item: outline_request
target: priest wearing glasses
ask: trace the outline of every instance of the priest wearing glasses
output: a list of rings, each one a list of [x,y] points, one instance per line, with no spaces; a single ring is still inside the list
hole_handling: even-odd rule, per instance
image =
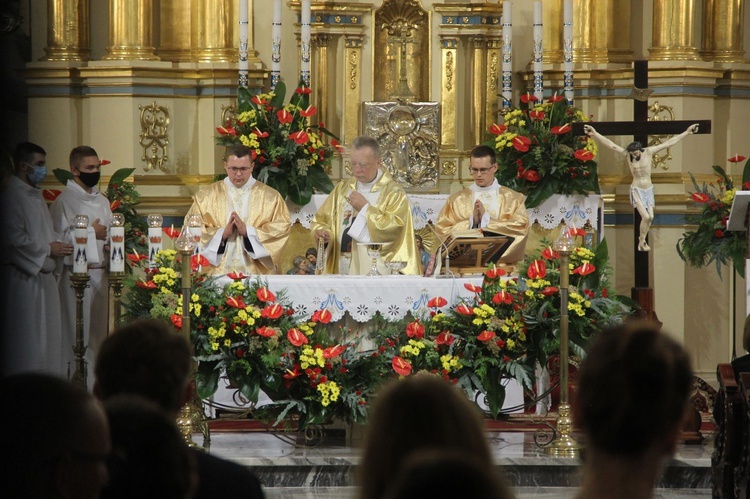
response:
[[[283,249],[291,230],[290,216],[285,202],[277,191],[252,177],[254,163],[250,147],[239,144],[228,146],[224,159],[224,166],[228,177],[200,190],[194,197],[194,202],[185,219],[186,225],[191,215],[198,214],[202,217],[201,254],[207,258],[211,266],[209,274],[243,273],[248,274],[269,274],[278,273]]]
[[[402,274],[421,275],[422,270],[414,236],[410,205],[403,188],[385,171],[381,169],[381,156],[378,142],[374,138],[359,136],[352,141],[350,153],[352,177],[339,182],[313,218],[311,229],[315,237],[327,244],[325,266],[326,274],[366,275],[371,268],[371,258],[367,252],[368,243],[382,243],[379,266],[381,273],[387,273],[382,262],[407,262]]]
[[[495,177],[498,167],[494,150],[489,146],[480,145],[471,150],[469,171],[475,181],[471,185],[450,196],[440,213],[436,226],[437,233],[443,238],[456,233],[476,229],[513,238],[511,243],[505,250],[498,263],[512,265],[523,259],[530,225],[525,206],[525,196],[504,186],[500,186]]]

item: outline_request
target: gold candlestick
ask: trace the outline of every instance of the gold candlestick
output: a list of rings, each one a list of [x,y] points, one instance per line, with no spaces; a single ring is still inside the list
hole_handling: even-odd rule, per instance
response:
[[[86,273],[72,273],[70,278],[76,297],[76,313],[75,344],[73,348],[75,359],[75,370],[72,378],[72,382],[87,387],[87,371],[86,362],[84,357],[87,348],[84,342],[83,302],[85,290],[89,285],[90,276]]]

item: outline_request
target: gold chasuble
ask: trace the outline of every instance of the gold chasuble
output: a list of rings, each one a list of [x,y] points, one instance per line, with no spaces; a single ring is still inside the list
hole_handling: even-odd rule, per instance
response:
[[[417,275],[422,274],[421,265],[414,235],[410,204],[402,187],[384,170],[381,175],[374,183],[368,193],[364,193],[369,203],[364,214],[367,230],[372,243],[382,243],[381,257],[385,262],[398,261],[408,262],[406,268],[402,270],[402,274]],[[344,229],[356,225],[350,221],[356,219],[357,215],[346,199],[352,191],[362,190],[355,177],[339,182],[315,215],[311,224],[311,231],[324,230],[330,234],[330,241],[326,253],[326,274],[340,274],[339,263],[341,255],[341,240]],[[357,243],[355,238],[352,251],[352,274],[365,274],[370,267],[369,261],[360,262],[355,246],[367,243]]]
[[[509,188],[495,184],[495,189],[479,188],[475,185],[470,188],[466,188],[450,196],[440,213],[436,226],[437,233],[444,239],[454,231],[464,231],[477,228],[472,226],[473,210],[475,201],[480,200],[484,205],[486,212],[481,228],[499,234],[515,238],[498,262],[511,265],[523,259],[530,225],[525,206],[525,196]]]
[[[209,273],[214,275],[232,272],[242,272],[246,274],[266,274],[277,273],[283,249],[290,234],[291,224],[287,206],[278,192],[261,182],[252,180],[239,190],[226,180],[214,183],[195,194],[193,204],[185,219],[185,224],[192,213],[199,213],[203,219],[203,228],[201,238],[202,250],[211,262],[211,251],[218,261],[213,261]],[[218,246],[224,229],[232,211],[236,211],[247,226],[248,236],[244,242],[238,233],[233,233],[226,242],[223,253],[217,253],[211,247]],[[253,251],[247,251],[248,243]]]

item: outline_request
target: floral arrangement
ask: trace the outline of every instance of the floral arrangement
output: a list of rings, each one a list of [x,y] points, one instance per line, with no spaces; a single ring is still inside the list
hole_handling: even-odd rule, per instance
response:
[[[492,125],[490,129],[491,138],[485,144],[495,149],[498,165],[496,176],[499,183],[527,195],[526,206],[530,208],[536,207],[553,194],[579,194],[600,193],[595,158],[598,150],[595,141],[585,136],[573,136],[571,123],[588,121],[588,117],[575,107],[569,106],[564,98],[556,95],[541,103],[529,93],[521,96],[522,107],[504,111],[504,123]]]
[[[279,82],[271,93],[252,95],[245,87],[238,88],[238,114],[224,126],[216,128],[219,134],[218,143],[222,145],[241,143],[252,149],[252,158],[256,165],[252,175],[277,190],[283,197],[298,205],[309,204],[314,189],[326,193],[332,192],[333,185],[326,171],[339,145],[336,137],[325,128],[322,122],[315,124],[310,121],[317,113],[317,109],[309,103],[311,89],[301,84],[294,92],[288,104],[284,104],[286,88],[283,82]],[[331,136],[331,145],[324,144],[323,135]]]
[[[745,233],[727,230],[730,209],[736,192],[732,178],[719,165],[713,165],[713,169],[718,178],[715,182],[699,186],[692,174],[690,176],[695,190],[690,197],[699,207],[699,214],[686,217],[686,222],[697,225],[696,230],[685,232],[676,247],[679,256],[690,265],[699,268],[715,263],[717,271],[720,275],[722,265],[733,263],[735,269],[740,276],[744,276],[745,260],[747,245]],[[744,166],[742,190],[750,190],[750,160]],[[732,163],[739,163],[745,160],[744,156],[735,155],[727,160]]]

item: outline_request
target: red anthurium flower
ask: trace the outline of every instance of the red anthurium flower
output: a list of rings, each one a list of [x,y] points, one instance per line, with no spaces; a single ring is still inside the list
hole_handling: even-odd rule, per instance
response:
[[[304,86],[298,87],[295,91],[295,93],[300,94],[307,95],[312,93],[312,92],[311,88],[303,85]]]
[[[339,152],[344,152],[344,147],[340,145],[340,144],[336,139],[332,139],[331,141],[331,145]]]
[[[745,161],[746,157],[740,155],[736,155],[728,159],[728,161],[734,163]]]
[[[284,308],[280,304],[276,303],[271,305],[266,306],[261,312],[261,317],[272,319],[276,319],[280,317],[284,314]]]
[[[300,115],[304,117],[310,117],[314,116],[317,112],[317,108],[316,107],[311,105],[307,109],[303,110],[300,110]]]
[[[750,190],[750,181],[746,182],[745,181],[742,185],[742,190]]]
[[[272,337],[276,335],[276,331],[272,328],[266,327],[267,326],[263,326],[261,327],[256,329],[255,332],[260,336],[268,338]]]
[[[283,377],[288,380],[291,380],[296,378],[303,374],[303,372],[299,370],[300,366],[297,364],[294,365],[294,370],[292,371],[287,369],[285,374],[283,374]]]
[[[294,132],[290,134],[289,133],[289,138],[293,140],[296,144],[302,145],[307,143],[309,140],[309,136],[305,131],[299,130],[301,131]]]
[[[261,131],[257,128],[255,128],[253,132],[258,138],[266,138],[269,136],[269,132]]]
[[[293,115],[283,108],[276,113],[276,115],[280,124],[287,124],[292,122],[293,120]]]
[[[520,152],[528,152],[531,141],[528,137],[522,136],[517,136],[512,139],[512,144],[514,148]]]
[[[526,93],[521,95],[520,98],[521,102],[527,104],[530,102],[534,102],[538,101],[538,98],[534,95],[528,92]]]
[[[578,228],[572,227],[568,229],[568,232],[571,237],[576,237],[578,236],[585,237],[585,230],[582,228]]]
[[[558,95],[556,92],[553,96],[548,99],[549,104],[550,103],[553,103],[561,101],[564,99],[563,95]]]
[[[505,345],[505,341],[501,339],[497,339],[496,344],[498,347],[498,348],[502,349]]]
[[[274,302],[276,298],[274,294],[265,286],[259,288],[256,292],[256,296],[260,301],[265,302]]]
[[[415,321],[408,324],[406,328],[406,333],[409,338],[416,338],[420,339],[424,337],[425,331],[425,326],[418,321]]]
[[[558,292],[558,288],[554,286],[548,286],[541,290],[540,293],[545,296],[549,296],[553,295]]]
[[[507,273],[504,269],[496,267],[493,266],[493,267],[489,269],[485,272],[485,276],[489,279],[495,279],[499,277],[505,276]]]
[[[337,357],[345,352],[346,348],[341,345],[331,346],[323,350],[323,356],[325,359],[329,359]]]
[[[492,302],[497,305],[502,304],[511,304],[513,300],[512,294],[506,291],[502,290],[495,294],[492,298]]]
[[[238,296],[234,297],[228,297],[226,300],[226,304],[231,307],[241,309],[245,309],[246,305],[243,300],[241,296]]]
[[[298,347],[304,344],[308,344],[308,339],[298,328],[293,328],[287,331],[287,337],[289,341],[293,346]]]
[[[561,126],[554,126],[551,128],[551,132],[556,135],[563,135],[570,132],[572,128],[569,123]]]
[[[463,315],[473,315],[473,308],[467,305],[462,303],[456,307],[456,312]]]
[[[221,135],[236,135],[236,131],[234,127],[233,127],[229,125],[226,127],[221,127],[221,126],[216,128],[217,132]]]
[[[315,310],[311,318],[311,321],[316,323],[319,322],[324,324],[328,324],[332,319],[332,315],[330,311],[326,309],[321,310]]]
[[[266,101],[261,99],[256,95],[251,98],[251,102],[257,105],[261,106],[266,104]]]
[[[121,201],[119,200],[115,200],[110,204],[110,208],[113,212],[121,205]]]
[[[551,247],[547,246],[542,253],[542,257],[547,260],[558,259],[560,258],[560,254]]]
[[[485,330],[478,335],[477,338],[479,341],[488,342],[492,340],[496,335],[496,333],[492,331]]]
[[[531,111],[530,110],[529,115],[531,119],[539,120],[543,120],[547,114],[543,111],[539,110],[534,110],[536,111]]]
[[[596,269],[596,267],[590,263],[586,262],[581,265],[573,270],[573,274],[577,274],[583,276],[593,273]]]
[[[134,250],[132,254],[128,254],[127,257],[131,262],[135,264],[143,260],[147,260],[148,259],[148,255],[144,254],[140,254],[136,251]]]
[[[715,237],[720,238],[724,236],[724,231],[720,230],[722,229],[717,229],[715,232]]]
[[[170,318],[173,325],[178,329],[182,329],[182,316],[177,314],[172,314]]]
[[[412,367],[410,363],[406,360],[399,356],[394,356],[392,360],[392,367],[396,373],[402,376],[407,376],[412,372]]]
[[[494,135],[500,135],[506,132],[507,128],[507,126],[502,124],[493,124],[490,128],[490,133]]]
[[[532,279],[543,278],[546,276],[546,265],[544,261],[537,259],[530,265],[527,271],[527,276]]]
[[[440,308],[446,305],[447,305],[447,301],[445,298],[441,297],[436,297],[429,300],[427,306],[430,308]]]
[[[173,239],[177,238],[180,234],[180,230],[173,228],[175,227],[172,227],[168,228],[163,228],[163,232],[171,239]]]
[[[105,166],[112,163],[111,162],[111,161],[104,159],[102,159],[100,163],[101,166]]]
[[[235,273],[237,272],[232,272],[227,274],[226,275],[226,276],[233,280],[241,280],[246,278],[247,276],[242,273],[243,272]]]
[[[477,286],[471,283],[465,283],[464,286],[468,291],[475,293],[480,293],[482,290],[481,286]]]
[[[55,200],[61,194],[61,190],[53,189],[44,189],[42,192],[44,199],[51,202]]]
[[[697,192],[696,192],[691,195],[691,197],[695,202],[702,203],[706,203],[710,201],[710,197],[707,193]]]
[[[455,337],[447,330],[445,330],[438,334],[435,341],[437,345],[445,345],[450,346],[455,341]]]
[[[198,271],[202,267],[210,265],[210,263],[206,257],[202,255],[199,254],[191,256],[190,265],[192,271]],[[231,275],[228,274],[229,277],[232,278]]]
[[[144,288],[142,289],[152,290],[157,289],[157,284],[153,281],[145,281],[141,279],[142,280],[135,281],[135,284],[139,287]]]
[[[581,161],[589,161],[593,159],[594,158],[594,154],[590,151],[582,149],[578,149],[580,150],[575,151],[574,156],[577,159]]]
[[[535,170],[526,170],[523,175],[525,179],[531,182],[536,182],[540,180],[540,176],[538,172]]]

